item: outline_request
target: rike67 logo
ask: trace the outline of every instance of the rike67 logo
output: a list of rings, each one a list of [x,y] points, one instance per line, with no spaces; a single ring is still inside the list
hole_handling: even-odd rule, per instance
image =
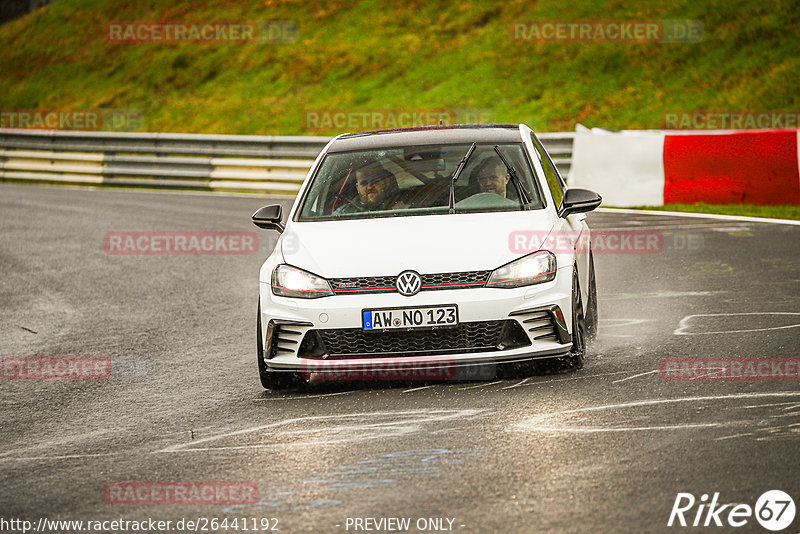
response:
[[[791,525],[795,517],[795,504],[792,498],[786,493],[780,490],[771,490],[762,494],[757,500],[754,507],[741,503],[732,503],[720,504],[719,499],[719,493],[715,492],[709,502],[709,494],[703,494],[698,501],[692,493],[678,493],[673,505],[668,521],[667,526],[718,527],[727,526],[736,528],[744,526],[754,517],[763,528],[772,531],[782,531]]]

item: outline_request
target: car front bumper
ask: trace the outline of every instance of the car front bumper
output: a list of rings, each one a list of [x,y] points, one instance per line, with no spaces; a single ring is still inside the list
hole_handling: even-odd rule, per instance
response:
[[[428,370],[556,357],[566,354],[570,350],[572,267],[559,269],[555,280],[542,284],[512,289],[484,288],[425,291],[408,298],[396,293],[336,295],[315,299],[299,299],[272,295],[270,284],[262,279],[260,286],[262,331],[266,366],[273,371],[290,371],[311,374],[340,373],[349,369],[384,369],[389,365],[416,365]],[[379,332],[362,332],[362,310],[370,309],[447,305],[458,305],[459,326],[433,329],[394,330]]]

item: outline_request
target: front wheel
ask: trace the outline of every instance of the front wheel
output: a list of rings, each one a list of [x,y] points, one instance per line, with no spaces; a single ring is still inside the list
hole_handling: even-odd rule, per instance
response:
[[[299,374],[291,372],[278,372],[269,370],[265,362],[264,348],[263,343],[263,335],[260,306],[260,299],[258,304],[257,327],[257,355],[259,375],[262,386],[266,389],[275,390],[286,389],[291,387],[301,385],[302,379]]]
[[[577,270],[574,270],[573,275],[572,304],[572,346],[566,360],[570,366],[575,369],[579,369],[583,368],[585,360],[586,344],[586,322],[584,314],[582,299],[580,290]]]

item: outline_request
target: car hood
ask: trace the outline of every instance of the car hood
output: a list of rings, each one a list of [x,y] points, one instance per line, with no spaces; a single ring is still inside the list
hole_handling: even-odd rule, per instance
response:
[[[546,210],[530,211],[470,214],[450,214],[316,222],[289,222],[281,240],[281,251],[285,262],[327,278],[396,275],[407,269],[414,270],[422,274],[494,269],[522,255],[511,250],[509,239],[514,231],[531,230],[548,234],[555,225]]]

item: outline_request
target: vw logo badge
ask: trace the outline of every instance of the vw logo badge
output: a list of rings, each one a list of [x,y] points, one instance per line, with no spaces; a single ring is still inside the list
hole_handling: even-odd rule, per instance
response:
[[[398,276],[396,284],[397,289],[400,294],[406,296],[412,296],[418,293],[421,288],[421,277],[416,271],[404,271]]]

